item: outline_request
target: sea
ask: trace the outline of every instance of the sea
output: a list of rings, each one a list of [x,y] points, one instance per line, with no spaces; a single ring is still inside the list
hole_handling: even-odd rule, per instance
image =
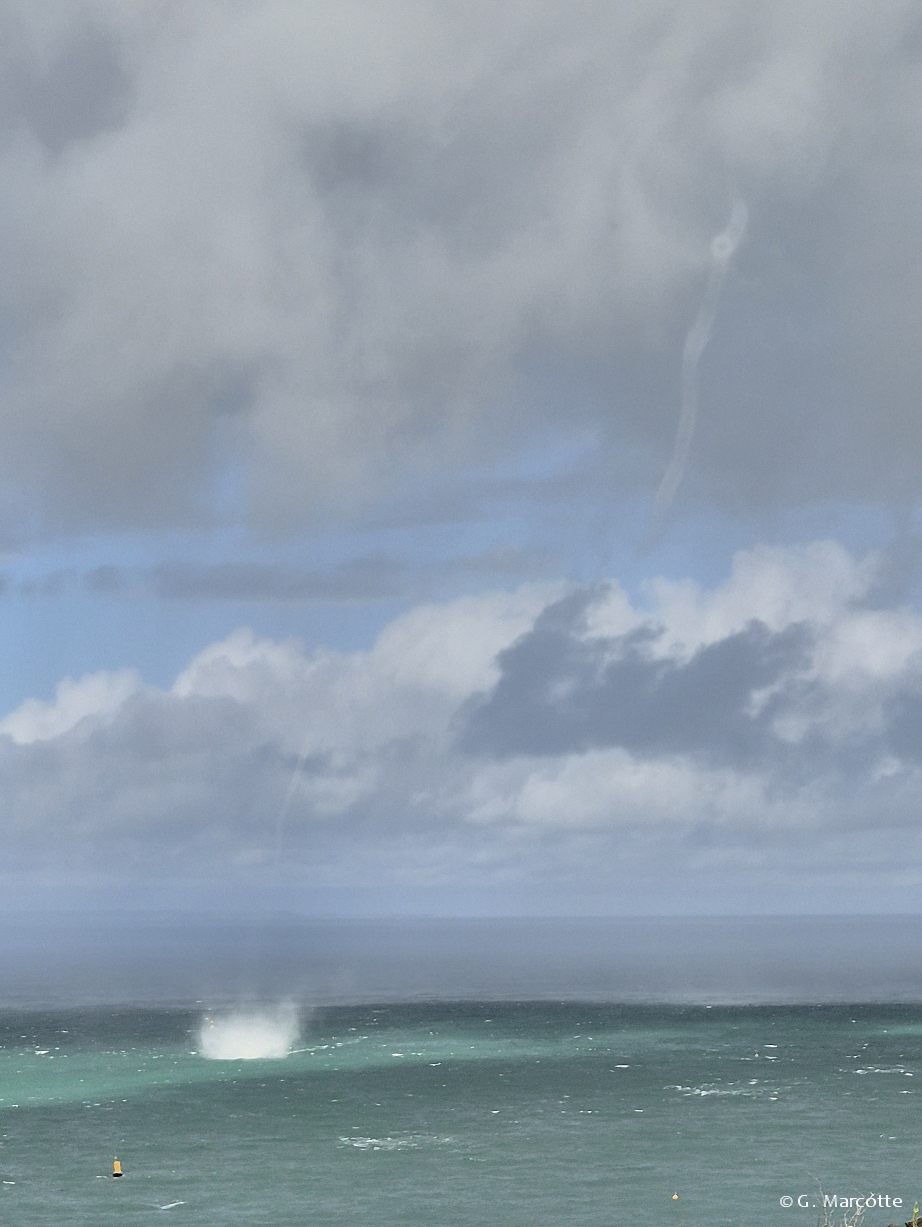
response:
[[[253,948],[242,941],[245,924],[217,926],[176,969],[173,990],[212,968],[211,999],[157,1000],[168,989],[163,961],[135,942],[134,981],[127,976],[126,943],[109,945],[110,981],[71,934],[71,980],[63,976],[54,1002],[52,984],[24,976],[23,941],[7,940],[0,966],[7,992],[0,1019],[0,1223],[125,1226],[170,1217],[187,1223],[396,1227],[497,1224],[519,1227],[754,1224],[905,1223],[922,1197],[922,936],[917,921],[841,919],[809,922],[547,922],[343,924],[287,921],[267,945],[278,957],[244,993],[238,980]],[[553,931],[561,955],[580,933],[594,952],[587,961],[574,946],[570,967],[539,955]],[[282,993],[292,982],[296,967],[314,968],[314,993]],[[184,945],[165,922],[158,937],[178,962]],[[541,994],[566,971],[569,995]],[[513,991],[504,996],[496,978],[505,958]],[[638,947],[647,952],[648,978],[639,983]],[[830,963],[850,946],[853,957],[834,974]],[[425,964],[424,952],[441,948],[445,958]],[[484,938],[484,977],[473,954]],[[85,951],[80,997],[77,947]],[[90,939],[108,931],[100,920]]]

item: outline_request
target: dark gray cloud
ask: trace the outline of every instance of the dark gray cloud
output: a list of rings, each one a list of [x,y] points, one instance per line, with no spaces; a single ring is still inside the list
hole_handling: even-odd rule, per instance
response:
[[[264,602],[343,603],[420,597],[453,588],[471,579],[507,581],[545,575],[555,570],[559,560],[548,551],[524,549],[514,544],[419,564],[406,555],[365,554],[323,569],[249,560],[223,563],[165,562],[149,569],[105,564],[80,573],[76,568],[63,568],[11,582],[0,574],[0,597],[9,590],[25,598],[54,598],[78,586],[97,597],[128,593],[154,596],[164,600],[186,602]]]
[[[407,590],[406,566],[397,560],[383,556],[371,556],[352,560],[328,571],[301,570],[285,566],[252,562],[203,565],[173,563],[160,566],[151,573],[150,582],[155,596],[172,600],[197,601],[221,600],[244,601],[345,601],[396,598]]]
[[[467,578],[518,578],[546,574],[554,560],[548,553],[507,546],[429,563],[412,562],[408,557],[374,554],[347,560],[326,570],[299,568],[285,565],[253,562],[210,564],[166,563],[156,568],[144,578],[154,594],[162,599],[186,601],[268,601],[339,602],[386,600],[428,594]]]
[[[4,6],[6,49],[8,71],[6,75],[7,105],[6,124],[14,117],[25,123],[47,150],[57,155],[74,142],[91,139],[119,127],[126,119],[131,106],[132,80],[122,61],[117,32],[91,20],[78,9],[66,39],[60,45],[41,48],[32,43],[9,9],[13,6]]]
[[[114,593],[121,590],[127,584],[124,569],[116,565],[106,564],[97,567],[83,575],[83,586],[90,592],[100,594]]]
[[[922,679],[914,678],[915,684],[900,689],[885,705],[885,742],[894,755],[913,762],[922,762]]]
[[[577,753],[599,747],[620,746],[640,754],[698,753],[719,761],[748,762],[774,740],[771,726],[787,696],[782,693],[810,660],[813,637],[807,625],[792,625],[776,633],[755,619],[742,630],[698,649],[686,660],[656,654],[663,631],[649,624],[617,638],[587,638],[584,615],[594,593],[581,591],[542,612],[531,631],[497,658],[502,674],[489,695],[472,705],[460,741],[468,750],[502,756],[515,754],[554,755]],[[756,693],[771,688],[775,692],[754,707]]]
[[[75,580],[77,573],[74,568],[60,568],[45,575],[21,580],[16,584],[15,589],[19,595],[28,598],[52,598],[61,595]]]

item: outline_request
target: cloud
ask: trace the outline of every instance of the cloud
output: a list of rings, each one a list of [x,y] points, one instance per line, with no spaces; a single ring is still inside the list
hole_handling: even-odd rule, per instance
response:
[[[646,603],[632,602],[614,582],[587,589],[548,585],[416,606],[391,622],[367,652],[306,651],[297,640],[271,641],[242,628],[194,656],[167,691],[146,684],[131,671],[63,681],[52,701],[29,700],[0,723],[0,827],[8,869],[78,880],[105,872],[124,879],[213,881],[238,890],[264,882],[301,883],[305,889],[448,890],[563,890],[567,882],[636,894],[640,882],[680,885],[692,907],[711,891],[807,878],[829,903],[843,879],[869,873],[881,889],[922,879],[916,796],[922,781],[922,618],[907,608],[874,604],[875,558],[856,559],[832,543],[741,553],[726,581],[709,590],[689,582],[651,583]],[[289,791],[280,862],[275,861],[278,814]]]
[[[263,640],[244,628],[195,656],[167,692],[139,685],[136,676],[100,674],[61,684],[54,702],[28,701],[6,718],[0,743],[0,775],[10,786],[0,807],[0,824],[16,841],[8,866],[56,865],[77,876],[100,872],[100,856],[120,874],[224,875],[273,863],[277,813],[300,753],[306,751],[294,803],[284,873],[311,847],[321,875],[326,861],[340,864],[339,842],[369,839],[369,848],[391,841],[390,822],[427,778],[441,774],[440,755],[451,741],[448,726],[460,699],[488,685],[495,674],[495,653],[526,629],[548,597],[548,588],[462,600],[443,606],[419,607],[390,625],[370,653],[304,652],[298,643]]]
[[[66,568],[56,570],[42,577],[25,579],[16,584],[16,591],[19,595],[29,598],[53,598],[61,595],[68,587],[75,577],[76,573],[73,568]]]
[[[41,30],[41,23],[20,22],[14,6],[6,6],[4,25],[7,37],[8,91],[16,105],[15,116],[52,155],[59,156],[70,146],[119,128],[128,117],[132,101],[130,76],[121,60],[117,32],[93,16],[89,6],[75,6],[70,15],[67,40],[54,36],[57,20],[52,16],[51,30]]]
[[[123,569],[114,564],[101,565],[86,573],[83,578],[84,587],[90,592],[101,594],[113,593],[121,590],[125,584],[125,575]]]
[[[738,761],[764,750],[764,742],[783,697],[778,688],[809,662],[812,644],[808,627],[795,624],[776,634],[755,619],[742,630],[700,648],[686,661],[653,654],[660,632],[648,625],[615,639],[585,638],[583,617],[588,596],[580,593],[543,612],[532,631],[498,657],[503,676],[484,701],[472,708],[462,740],[468,748],[497,755],[532,754],[564,754],[617,745],[639,753],[698,753]],[[770,696],[757,703],[756,695]]]
[[[86,720],[94,726],[104,725],[119,713],[127,699],[138,692],[142,685],[140,677],[134,670],[127,669],[116,672],[103,672],[86,676],[76,681],[67,677],[58,684],[54,699],[48,702],[35,699],[28,699],[0,722],[0,733],[7,734],[16,744],[28,744],[60,737]]]
[[[154,594],[165,599],[189,601],[225,600],[338,601],[371,600],[396,597],[406,589],[407,581],[404,566],[397,560],[382,556],[373,556],[352,560],[326,572],[298,569],[275,564],[247,562],[204,565],[182,564],[164,564],[155,569],[151,577]]]
[[[560,560],[548,551],[510,545],[428,561],[416,561],[410,555],[366,554],[321,569],[252,560],[214,563],[168,561],[149,568],[103,564],[81,573],[76,567],[62,568],[12,582],[0,573],[0,597],[9,593],[30,599],[50,599],[71,593],[77,588],[95,596],[150,596],[162,600],[197,604],[215,602],[348,603],[399,599],[421,599],[424,595],[448,592],[471,582],[522,580],[555,571]]]
[[[5,534],[202,523],[216,514],[227,474],[245,474],[234,497],[261,524],[301,525],[322,505],[336,512],[473,462],[480,466],[545,436],[590,435],[617,482],[655,483],[663,470],[677,416],[681,346],[706,280],[710,242],[737,193],[750,206],[749,242],[729,280],[701,375],[701,414],[687,490],[726,505],[917,494],[921,437],[916,410],[922,379],[914,322],[919,313],[922,181],[915,156],[920,67],[913,9],[904,3],[739,3],[530,3],[510,8],[351,3],[167,6],[92,0],[36,6],[10,0],[0,8],[5,79],[0,153],[3,344],[1,525]]]
[[[417,595],[461,582],[502,576],[519,578],[547,572],[552,560],[547,553],[509,546],[432,562],[418,562],[405,557],[376,554],[357,557],[321,571],[270,563],[242,562],[213,564],[163,563],[144,577],[155,596],[169,600],[200,602],[219,601],[349,602],[383,600]],[[101,568],[86,578],[98,586],[99,571],[106,571],[106,582],[111,568]]]

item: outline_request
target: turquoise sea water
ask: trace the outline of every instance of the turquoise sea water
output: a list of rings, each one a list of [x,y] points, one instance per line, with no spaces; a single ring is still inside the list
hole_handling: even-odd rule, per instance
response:
[[[0,1219],[13,1224],[136,1224],[171,1215],[188,1223],[408,1227],[450,1224],[558,1225],[767,1223],[814,1227],[820,1188],[837,1197],[874,1194],[903,1198],[904,1208],[870,1210],[865,1223],[903,1223],[922,1191],[922,1006],[656,1007],[577,1003],[465,1003],[324,1008],[304,1017],[295,1052],[282,1060],[210,1061],[198,1053],[199,1010],[151,1008],[5,1012],[0,1018]],[[780,1198],[800,1194],[811,1206],[782,1208]],[[116,1154],[126,1172],[121,1182],[108,1177]]]

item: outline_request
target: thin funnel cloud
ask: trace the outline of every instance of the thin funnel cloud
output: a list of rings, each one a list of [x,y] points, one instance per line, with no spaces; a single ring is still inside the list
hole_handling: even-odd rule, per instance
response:
[[[310,749],[310,741],[308,737],[305,742],[294,769],[276,820],[274,864],[277,873],[281,865],[281,853],[285,822]]]
[[[697,423],[698,409],[698,368],[701,357],[710,339],[725,277],[731,260],[746,230],[748,214],[745,204],[739,200],[734,205],[729,225],[712,240],[710,272],[704,296],[698,312],[687,334],[683,350],[681,374],[681,411],[671,459],[655,495],[651,527],[643,543],[648,548],[659,535],[666,516],[682,483]]]

